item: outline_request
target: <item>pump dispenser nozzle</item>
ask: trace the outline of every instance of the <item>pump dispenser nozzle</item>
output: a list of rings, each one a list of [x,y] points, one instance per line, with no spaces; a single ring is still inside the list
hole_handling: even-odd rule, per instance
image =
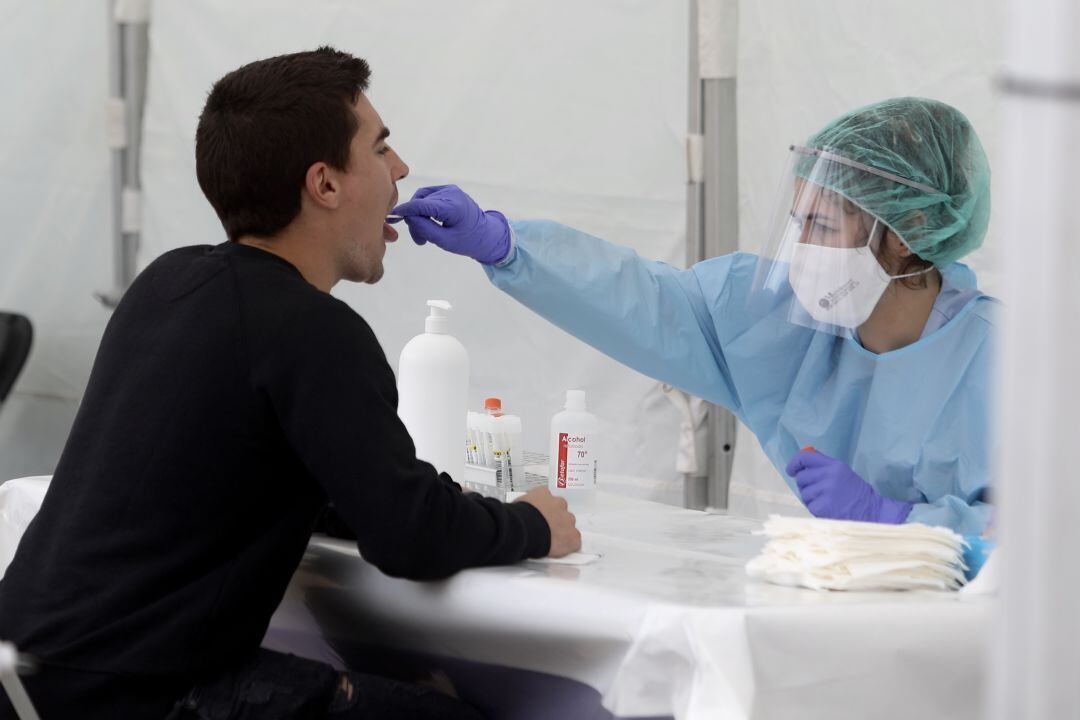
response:
[[[430,309],[430,314],[425,320],[425,333],[446,334],[449,332],[449,321],[448,314],[452,307],[450,302],[443,300],[428,300],[427,305]]]

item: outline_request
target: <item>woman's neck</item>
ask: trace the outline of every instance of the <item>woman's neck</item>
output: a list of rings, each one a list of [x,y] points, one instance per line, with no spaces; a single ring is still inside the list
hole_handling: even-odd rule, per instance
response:
[[[919,340],[941,289],[941,277],[939,271],[935,269],[925,275],[926,287],[910,288],[901,279],[891,282],[868,320],[858,328],[858,338],[865,348],[877,354],[881,354],[902,348]]]

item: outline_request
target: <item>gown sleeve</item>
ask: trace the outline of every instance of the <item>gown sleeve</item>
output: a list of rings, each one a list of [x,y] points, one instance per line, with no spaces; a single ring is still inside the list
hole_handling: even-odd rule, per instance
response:
[[[629,248],[616,245],[551,221],[521,221],[512,223],[514,241],[510,256],[497,266],[484,266],[492,283],[547,320],[618,361],[646,375],[738,412],[738,397],[715,330],[716,319],[711,311],[724,291],[732,256],[720,257],[681,271],[664,263],[645,260]],[[702,274],[707,267],[708,287],[703,287]]]

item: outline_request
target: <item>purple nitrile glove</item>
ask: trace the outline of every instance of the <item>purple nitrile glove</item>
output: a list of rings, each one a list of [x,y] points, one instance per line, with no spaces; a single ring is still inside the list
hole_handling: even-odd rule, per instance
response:
[[[914,504],[883,497],[843,462],[810,449],[806,449],[793,456],[786,469],[787,474],[795,479],[803,502],[815,517],[896,524],[904,523]]]
[[[430,242],[447,251],[473,258],[484,264],[495,264],[506,258],[511,246],[509,225],[505,217],[497,211],[482,211],[475,201],[457,186],[446,185],[419,188],[411,200],[395,207],[392,213],[403,216],[414,242],[421,245]]]

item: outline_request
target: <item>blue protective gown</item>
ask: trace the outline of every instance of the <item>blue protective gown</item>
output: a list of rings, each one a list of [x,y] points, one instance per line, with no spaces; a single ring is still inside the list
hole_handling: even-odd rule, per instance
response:
[[[863,348],[853,336],[842,337],[793,324],[787,318],[790,287],[766,311],[749,312],[747,300],[759,258],[742,252],[706,260],[684,270],[642,259],[633,251],[550,221],[513,222],[514,247],[505,262],[485,268],[494,284],[548,320],[633,369],[730,409],[757,437],[768,457],[798,496],[794,481],[783,472],[788,460],[806,445],[844,461],[883,496],[915,504],[908,521],[947,526],[963,534],[981,534],[992,510],[984,500],[988,486],[992,423],[990,407],[997,301],[975,290],[974,273],[957,263],[941,269],[951,299],[966,298],[960,310],[946,308],[946,322],[908,347],[879,355]]]

